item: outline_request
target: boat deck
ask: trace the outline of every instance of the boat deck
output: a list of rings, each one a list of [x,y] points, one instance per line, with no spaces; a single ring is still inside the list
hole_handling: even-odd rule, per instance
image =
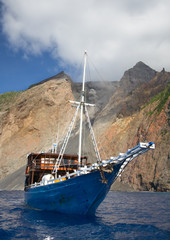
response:
[[[32,153],[28,155],[28,159],[25,176],[26,174],[25,188],[29,188],[32,184],[41,182],[43,176],[47,174],[53,174],[53,171],[55,167],[59,154],[57,153]],[[63,176],[67,173],[74,173],[78,168],[78,156],[76,155],[72,155],[64,154],[59,167],[57,171],[57,172],[59,176]],[[88,165],[87,162],[87,157],[82,155],[81,160],[81,166]]]

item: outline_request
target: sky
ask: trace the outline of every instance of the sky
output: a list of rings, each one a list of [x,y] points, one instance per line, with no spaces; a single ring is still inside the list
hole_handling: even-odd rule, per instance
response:
[[[35,83],[57,74],[61,71],[65,71],[75,81],[80,81],[81,76],[80,72],[84,50],[88,51],[89,60],[101,74],[102,78],[107,81],[115,80],[120,80],[126,70],[134,66],[137,62],[142,61],[157,71],[161,71],[164,67],[166,71],[170,71],[170,62],[169,58],[170,48],[170,0],[66,0],[0,0],[0,94],[5,92],[12,91],[24,90]]]

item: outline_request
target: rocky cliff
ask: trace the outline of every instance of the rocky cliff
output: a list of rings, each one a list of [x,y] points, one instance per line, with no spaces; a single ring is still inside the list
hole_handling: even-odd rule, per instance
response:
[[[169,191],[170,187],[168,180],[169,172],[169,162],[170,154],[169,150],[170,132],[170,107],[169,98],[170,90],[169,86],[170,80],[170,73],[163,71],[159,73],[147,66],[143,62],[139,62],[131,69],[125,72],[120,82],[111,82],[107,83],[101,82],[87,83],[86,97],[89,102],[97,104],[95,110],[90,110],[92,121],[101,153],[102,157],[109,157],[124,151],[134,146],[141,141],[153,141],[156,145],[156,149],[136,159],[127,167],[119,180],[118,185],[122,183],[130,189],[139,190],[162,191]],[[72,82],[69,76],[63,72],[30,87],[28,90],[21,92],[0,94],[0,176],[1,180],[0,184],[0,188],[11,189],[19,189],[19,186],[9,186],[10,176],[16,178],[19,174],[18,181],[23,182],[24,175],[19,173],[23,172],[23,167],[26,163],[26,155],[31,152],[48,150],[55,140],[57,133],[61,142],[73,116],[75,109],[70,107],[68,100],[79,100],[79,96],[80,84]],[[69,150],[76,151],[77,147],[75,140],[78,134],[76,125],[72,135],[72,144]],[[91,143],[87,140],[89,146],[87,152],[91,151]]]
[[[1,111],[0,120],[1,124],[0,147],[0,174],[1,178],[13,172],[22,166],[26,164],[26,155],[31,152],[42,151],[48,150],[51,146],[55,139],[58,131],[58,126],[60,126],[60,133],[61,139],[66,126],[68,126],[70,120],[69,115],[73,115],[73,110],[68,102],[69,99],[74,99],[71,88],[71,82],[66,79],[52,79],[40,85],[35,86],[25,91],[20,93],[8,104],[8,108],[3,108],[1,104]]]
[[[141,62],[140,62],[131,69],[125,73],[121,80],[117,89],[113,94],[109,101],[109,102],[96,118],[94,129],[98,129],[102,126],[100,139],[101,145],[104,150],[103,156],[109,157],[112,153],[117,154],[120,152],[126,151],[126,149],[131,148],[140,142],[145,142],[153,141],[156,145],[156,149],[153,151],[141,156],[130,164],[129,164],[119,181],[127,184],[135,190],[139,190],[146,191],[150,190],[157,191],[169,191],[170,187],[169,181],[170,171],[169,172],[170,162],[169,160],[170,152],[169,148],[170,136],[170,74],[163,70],[159,73],[157,73]],[[129,86],[131,82],[133,86]]]

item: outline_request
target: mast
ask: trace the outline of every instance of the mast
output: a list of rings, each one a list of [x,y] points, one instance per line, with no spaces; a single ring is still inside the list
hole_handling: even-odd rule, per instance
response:
[[[83,76],[82,89],[80,102],[74,101],[70,101],[68,102],[75,104],[71,106],[76,106],[76,111],[72,120],[65,138],[57,160],[53,170],[53,174],[54,172],[57,177],[57,171],[63,158],[64,153],[69,139],[73,128],[79,109],[80,109],[80,125],[79,140],[78,159],[78,169],[80,169],[81,165],[81,161],[82,143],[82,133],[83,115],[83,111],[85,110],[86,115],[88,122],[89,127],[91,136],[92,137],[92,141],[96,155],[98,163],[100,163],[101,162],[100,153],[99,153],[97,145],[92,127],[86,106],[90,106],[92,107],[96,106],[94,104],[86,103],[85,100],[85,85],[86,71],[86,67],[87,51],[85,51],[84,56],[84,65]]]
[[[86,69],[86,63],[87,55],[87,51],[85,51],[84,56],[84,66],[83,77],[82,90],[81,95],[80,110],[80,125],[79,140],[79,144],[78,159],[78,168],[80,167],[81,163],[81,159],[82,143],[82,130],[83,116],[83,112],[85,101],[85,85]]]

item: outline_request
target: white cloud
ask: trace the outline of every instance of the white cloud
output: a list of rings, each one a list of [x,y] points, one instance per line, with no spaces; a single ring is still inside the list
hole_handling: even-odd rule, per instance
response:
[[[44,51],[49,51],[53,57],[61,59],[61,63],[73,66],[81,61],[84,49],[87,49],[93,61],[106,80],[119,80],[125,70],[132,66],[137,62],[141,60],[156,70],[160,70],[164,67],[170,72],[169,56],[170,48],[170,1],[166,0],[121,0],[117,1],[111,0],[61,0],[2,0],[4,5],[2,17],[3,30],[13,48],[22,49],[24,52],[24,56],[35,54],[40,54]]]

